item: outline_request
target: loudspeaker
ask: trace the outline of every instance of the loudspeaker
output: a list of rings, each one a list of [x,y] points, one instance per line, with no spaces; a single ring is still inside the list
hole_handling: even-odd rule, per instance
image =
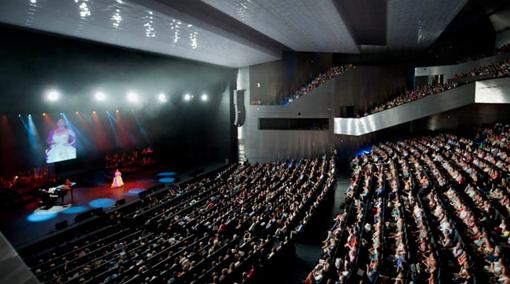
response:
[[[86,211],[88,212],[81,213],[75,216],[75,223],[81,222],[92,217],[92,213],[91,212],[93,211]]]
[[[245,90],[237,90],[235,91],[234,100],[234,106],[235,114],[234,125],[238,127],[244,125],[246,117],[246,112],[245,108],[244,103]]]
[[[126,201],[123,197],[123,199],[117,200],[115,206],[116,204],[116,207],[123,205],[127,202]]]
[[[58,230],[56,231],[64,229],[68,227],[68,223],[67,220],[63,220],[65,221],[62,221],[58,223],[55,224],[55,230]]]
[[[98,208],[97,208],[90,211],[93,215],[97,216],[101,216],[104,215],[105,212],[104,211],[102,207]]]
[[[139,199],[143,199],[150,194],[149,193],[148,191],[143,191],[138,194]]]
[[[189,173],[190,176],[195,177],[199,175],[205,171],[204,168],[198,168],[194,170]]]

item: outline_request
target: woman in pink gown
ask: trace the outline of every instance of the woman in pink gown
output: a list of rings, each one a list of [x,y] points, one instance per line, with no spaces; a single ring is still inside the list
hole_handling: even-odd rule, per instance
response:
[[[111,185],[112,188],[118,188],[123,186],[124,185],[121,172],[117,169],[114,175],[113,181]]]

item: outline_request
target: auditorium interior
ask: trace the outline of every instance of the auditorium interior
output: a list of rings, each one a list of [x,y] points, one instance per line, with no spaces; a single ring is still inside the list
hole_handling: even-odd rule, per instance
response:
[[[0,0],[0,125],[0,284],[160,284],[266,284],[420,284],[510,284],[510,0],[67,0]]]

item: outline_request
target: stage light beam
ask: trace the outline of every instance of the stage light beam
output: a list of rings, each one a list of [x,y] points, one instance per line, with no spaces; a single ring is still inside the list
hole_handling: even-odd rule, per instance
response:
[[[201,97],[201,101],[204,102],[208,101],[208,99],[209,99],[207,94],[202,94]]]
[[[128,102],[133,103],[137,103],[139,101],[139,97],[137,93],[131,92],[130,91],[127,95],[127,98]]]
[[[26,122],[27,129],[26,127],[28,138],[28,139],[31,151],[32,151],[33,157],[37,157],[43,150],[42,149],[41,140],[40,142],[39,134],[31,114],[28,114],[27,123]]]
[[[185,94],[184,97],[184,101],[191,101],[192,97],[193,96],[189,94]]]
[[[106,95],[104,93],[100,92],[96,92],[95,95],[95,100],[98,101],[105,101],[106,99]]]
[[[60,96],[60,93],[56,90],[50,90],[45,93],[46,100],[47,100],[51,102],[55,102],[55,101],[59,100]]]
[[[158,96],[158,101],[161,103],[166,103],[168,100],[167,96],[165,95],[167,94],[161,93]]]

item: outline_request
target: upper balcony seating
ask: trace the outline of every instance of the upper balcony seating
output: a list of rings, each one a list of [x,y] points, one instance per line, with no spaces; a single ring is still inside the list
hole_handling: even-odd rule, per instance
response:
[[[407,103],[415,101],[430,95],[438,94],[456,87],[475,81],[505,77],[510,76],[510,61],[507,60],[498,62],[478,68],[474,69],[469,72],[457,74],[454,79],[442,84],[420,86],[412,90],[405,91],[404,93],[398,95],[384,103],[376,106],[372,108],[366,113],[363,116],[383,111]]]

